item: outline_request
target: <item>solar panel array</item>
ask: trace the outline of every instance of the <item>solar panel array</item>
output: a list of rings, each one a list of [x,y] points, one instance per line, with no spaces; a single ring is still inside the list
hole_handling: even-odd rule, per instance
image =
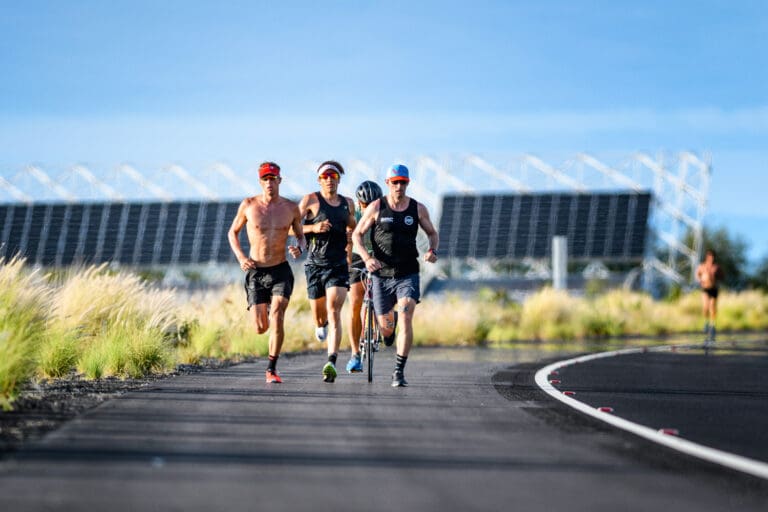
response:
[[[227,239],[227,231],[240,202],[190,201],[170,202],[127,202],[0,204],[0,257],[25,256],[29,263],[48,266],[110,262],[136,266],[168,265],[234,261]],[[540,259],[550,257],[552,236],[567,236],[569,258],[626,261],[641,260],[644,256],[651,194],[646,193],[576,194],[551,194],[477,195],[448,195],[443,197],[440,223],[441,255],[456,258],[488,258],[518,260],[528,257]],[[244,229],[239,239],[246,253],[249,247]]]
[[[550,194],[477,195],[444,195],[439,226],[441,255],[456,258],[486,258],[516,260],[527,258],[543,259],[551,256],[551,241],[554,236],[567,236],[568,258],[578,260],[629,261],[641,260],[644,256],[651,193],[627,193],[583,194],[554,193]]]
[[[81,263],[117,262],[128,265],[141,266],[235,261],[227,240],[228,228],[238,209],[239,202],[204,202],[164,202],[9,204],[0,204],[0,257],[9,258],[17,254],[25,256],[28,262],[45,266],[63,266]],[[242,248],[247,252],[249,247],[244,230],[240,232]]]

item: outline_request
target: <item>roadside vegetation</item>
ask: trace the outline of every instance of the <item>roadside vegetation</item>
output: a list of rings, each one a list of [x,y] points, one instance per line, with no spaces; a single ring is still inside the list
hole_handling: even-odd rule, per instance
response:
[[[0,260],[0,407],[9,409],[24,384],[35,379],[83,378],[133,378],[172,371],[180,364],[199,364],[211,359],[239,360],[267,356],[268,334],[255,335],[241,285],[235,284],[208,291],[189,294],[155,287],[136,274],[112,271],[104,265],[48,274],[28,268],[22,259]],[[455,295],[424,298],[415,319],[415,345],[474,345],[505,344],[512,341],[540,342],[697,332],[702,328],[699,291],[656,302],[645,293],[615,290],[587,297],[577,297],[545,287],[520,304],[510,301],[504,293],[486,289],[470,297]],[[759,330],[768,328],[768,295],[763,291],[723,292],[719,301],[718,328],[722,330]],[[314,339],[310,309],[299,275],[287,314],[284,352],[322,349]],[[344,350],[349,349],[345,329]]]

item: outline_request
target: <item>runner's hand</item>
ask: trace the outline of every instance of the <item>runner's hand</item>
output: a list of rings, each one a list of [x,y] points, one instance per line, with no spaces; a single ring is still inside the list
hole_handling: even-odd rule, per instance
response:
[[[256,262],[252,259],[250,257],[243,259],[240,263],[241,269],[244,271],[257,268]]]
[[[326,219],[316,224],[314,224],[315,228],[315,233],[322,233],[327,232],[331,230],[331,225],[330,221]]]
[[[424,254],[423,258],[425,262],[433,263],[437,261],[437,255],[432,251],[428,251],[428,252]]]
[[[366,268],[370,272],[374,272],[380,269],[381,269],[381,264],[376,258],[370,257],[365,263]]]
[[[291,255],[294,259],[298,259],[302,253],[302,251],[300,247],[295,245],[292,245],[288,247],[288,249]]]

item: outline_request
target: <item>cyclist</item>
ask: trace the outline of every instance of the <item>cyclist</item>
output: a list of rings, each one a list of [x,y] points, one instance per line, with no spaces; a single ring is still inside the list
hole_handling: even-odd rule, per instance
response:
[[[325,161],[318,167],[317,172],[320,190],[304,196],[299,204],[300,217],[304,219],[303,231],[308,241],[308,256],[305,268],[308,296],[315,323],[315,334],[318,341],[327,341],[327,351],[328,359],[322,370],[323,380],[327,382],[334,382],[337,375],[335,366],[341,339],[341,312],[349,287],[349,264],[351,260],[351,245],[347,232],[355,228],[354,205],[352,199],[338,194],[338,185],[344,170],[341,164],[335,161]]]
[[[425,233],[429,241],[429,249],[423,256],[424,261],[434,263],[437,259],[439,236],[431,221],[426,207],[405,193],[410,180],[408,168],[398,163],[387,170],[386,179],[388,194],[370,204],[366,209],[352,236],[354,246],[363,259],[367,268],[372,274],[374,306],[382,335],[386,338],[394,333],[395,326],[389,314],[397,305],[401,325],[397,335],[397,352],[395,368],[392,378],[392,387],[408,386],[403,372],[413,341],[413,317],[416,305],[420,300],[419,257],[416,241],[419,226]],[[363,236],[372,228],[372,254],[366,253]]]
[[[248,310],[252,310],[253,318],[257,333],[262,334],[268,330],[272,319],[275,328],[270,332],[268,366],[265,377],[267,383],[282,383],[276,371],[276,366],[284,338],[284,316],[293,288],[294,276],[284,254],[290,228],[297,234],[298,245],[287,247],[295,260],[306,248],[305,238],[301,232],[301,221],[297,204],[279,195],[279,186],[281,182],[280,167],[272,162],[263,162],[259,168],[259,180],[263,193],[243,200],[228,232],[228,242],[242,269],[246,273],[245,282]],[[246,227],[250,248],[248,256],[242,249],[238,236],[243,227]]]
[[[362,322],[361,313],[364,291],[361,272],[355,270],[365,269],[365,264],[361,256],[353,249],[351,269],[349,297],[351,310],[349,318],[348,333],[351,350],[351,356],[345,369],[350,373],[363,372],[360,350],[360,340],[362,332]],[[366,207],[374,201],[382,197],[383,193],[381,187],[373,181],[364,181],[356,188],[356,196],[355,219],[359,221]],[[364,240],[367,255],[372,252],[371,238],[367,235]]]

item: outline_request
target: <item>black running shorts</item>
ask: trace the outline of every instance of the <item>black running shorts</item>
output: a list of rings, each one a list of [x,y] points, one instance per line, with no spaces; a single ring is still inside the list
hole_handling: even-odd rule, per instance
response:
[[[245,289],[247,297],[248,309],[254,305],[266,303],[270,303],[273,295],[282,296],[290,300],[294,284],[294,277],[291,268],[287,261],[271,267],[262,267],[248,270],[245,277]]]
[[[305,271],[307,286],[308,298],[312,300],[325,297],[327,288],[334,287],[341,287],[349,289],[350,285],[350,274],[346,261],[343,265],[330,267],[307,264],[305,266]]]

